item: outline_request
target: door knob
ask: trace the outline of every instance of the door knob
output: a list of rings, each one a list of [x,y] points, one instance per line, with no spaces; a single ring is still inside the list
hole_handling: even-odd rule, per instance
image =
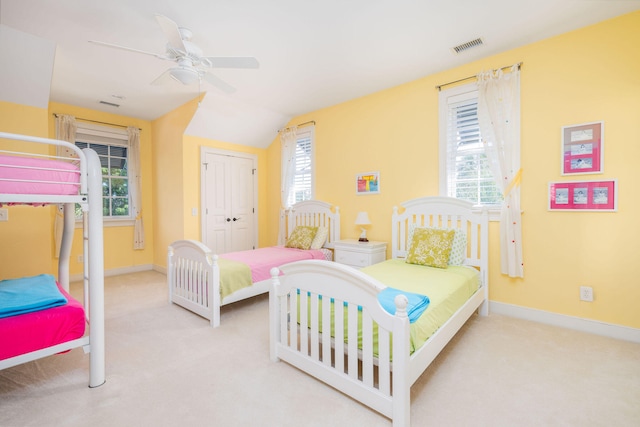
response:
[[[226,218],[226,221],[229,222],[231,221],[231,218]]]
[[[236,221],[241,219],[239,218],[235,218],[234,216],[233,221]]]

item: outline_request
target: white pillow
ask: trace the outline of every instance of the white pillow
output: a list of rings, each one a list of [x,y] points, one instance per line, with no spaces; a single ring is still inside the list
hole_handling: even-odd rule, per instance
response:
[[[454,228],[455,232],[450,255],[448,265],[462,265],[466,257],[467,243],[466,233],[462,229]],[[416,228],[433,228],[445,230],[449,230],[449,228],[427,227],[421,227],[414,223],[409,225],[407,240],[408,243],[411,244],[414,232]]]
[[[328,228],[323,226],[319,226],[310,247],[310,249],[317,249],[315,250],[321,249],[324,245],[328,237]]]

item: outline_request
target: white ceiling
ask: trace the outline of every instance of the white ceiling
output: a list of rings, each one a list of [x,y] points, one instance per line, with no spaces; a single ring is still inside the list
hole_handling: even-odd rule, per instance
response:
[[[196,136],[257,147],[267,147],[281,128],[293,117],[404,83],[475,60],[640,9],[640,0],[326,0],[317,2],[298,0],[0,0],[0,24],[43,40],[44,48],[34,48],[31,37],[16,38],[17,49],[5,40],[15,32],[0,30],[0,97],[20,87],[48,87],[46,82],[32,83],[30,79],[42,79],[41,73],[29,72],[35,65],[34,58],[42,57],[44,70],[51,66],[47,46],[52,42],[56,45],[49,100],[148,120],[156,119],[197,96],[199,88],[172,82],[159,86],[149,84],[173,63],[149,56],[92,44],[87,40],[96,40],[163,54],[166,40],[155,19],[154,14],[165,15],[193,32],[192,41],[202,49],[205,56],[255,56],[261,64],[258,70],[215,70],[215,75],[238,89],[229,96],[203,82],[202,89],[207,95],[187,132]],[[459,55],[452,54],[451,47],[479,37],[486,43]],[[40,103],[42,95],[32,97],[25,89],[22,104]],[[121,104],[119,109],[99,104],[99,100]]]

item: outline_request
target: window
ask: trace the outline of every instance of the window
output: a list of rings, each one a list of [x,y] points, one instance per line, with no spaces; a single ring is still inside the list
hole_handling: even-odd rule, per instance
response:
[[[91,125],[83,123],[78,125],[76,133],[76,145],[80,148],[91,148],[97,153],[101,162],[102,171],[103,219],[132,219],[129,185],[129,177],[134,175],[129,167],[129,160],[128,137],[126,131],[104,126]],[[80,208],[76,205],[76,215],[81,216]]]
[[[295,164],[294,169],[295,170],[292,185],[289,194],[288,205],[290,206],[298,202],[313,199],[314,195],[314,152],[313,141],[314,137],[313,126],[309,126],[301,130],[298,130],[296,148],[294,159]]]
[[[477,205],[498,207],[501,203],[503,198],[500,190],[494,180],[482,142],[477,111],[477,90],[475,84],[471,84],[440,91],[439,103],[440,115],[439,119],[440,133],[440,194],[469,201]]]

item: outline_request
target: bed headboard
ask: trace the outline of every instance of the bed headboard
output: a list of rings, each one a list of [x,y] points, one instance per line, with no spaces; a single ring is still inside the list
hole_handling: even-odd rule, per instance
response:
[[[340,240],[340,218],[339,207],[334,207],[333,212],[330,204],[322,201],[314,200],[298,202],[290,208],[287,213],[287,235],[288,237],[297,225],[318,226],[323,226],[327,227],[329,231],[327,240],[324,246],[326,248],[333,248],[335,241]]]
[[[446,197],[425,197],[410,200],[401,204],[404,212],[400,213],[398,207],[393,207],[392,224],[392,258],[405,258],[410,244],[407,238],[410,224],[415,224],[422,227],[458,228],[466,231],[467,240],[467,250],[465,264],[477,267],[482,271],[486,272],[488,268],[488,213],[486,209],[474,210],[472,203],[458,199]]]

